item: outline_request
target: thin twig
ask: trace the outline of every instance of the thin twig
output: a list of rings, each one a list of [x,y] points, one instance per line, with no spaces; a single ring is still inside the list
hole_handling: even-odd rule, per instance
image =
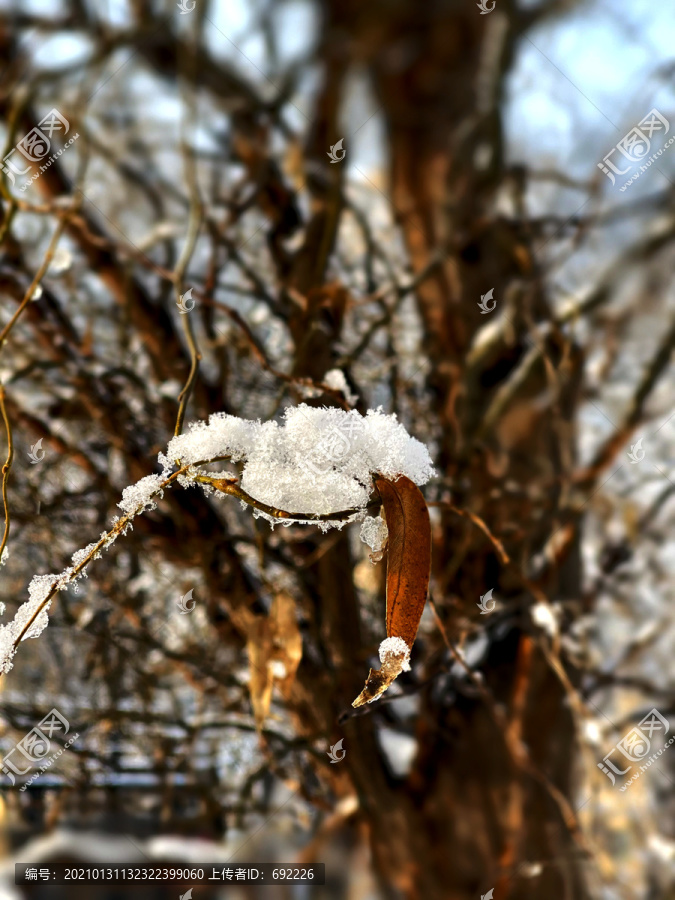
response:
[[[0,229],[0,245],[4,242],[5,238],[9,234],[12,222],[17,211],[17,205],[13,198],[9,202],[5,212],[4,220]]]
[[[382,503],[379,499],[372,501],[364,507],[358,507],[337,512],[323,514],[299,512],[288,512],[269,505],[254,498],[236,484],[234,480],[212,478],[208,476],[196,476],[195,480],[199,483],[208,484],[220,492],[233,496],[260,511],[274,518],[288,520],[321,521],[333,521],[342,520],[368,509],[379,507]]]
[[[74,581],[92,560],[98,552],[118,536],[142,509],[145,504],[140,504],[136,509],[119,519],[110,531],[104,533],[94,545],[86,557],[82,560],[68,573],[68,577],[64,579],[58,577],[37,609],[15,640],[12,648],[16,650],[23,637],[60,588]],[[186,472],[189,467],[183,466],[162,482],[160,486],[149,495],[148,499],[152,499],[161,493],[175,481],[178,477]]]
[[[184,274],[194,250],[201,224],[203,208],[196,179],[195,162],[186,145],[184,143],[184,159],[191,197],[190,213],[186,241],[175,269],[174,276],[174,287],[176,302],[180,307],[181,295],[181,287]],[[191,357],[191,366],[187,381],[178,397],[179,406],[174,436],[181,434],[187,404],[198,373],[201,356],[194,333],[190,312],[186,312],[183,316],[183,326]]]
[[[477,515],[467,510],[456,507],[449,502],[441,501],[427,501],[427,506],[434,507],[444,508],[449,510],[460,516],[468,518],[473,524],[483,532],[492,544],[496,551],[502,563],[506,565],[510,563],[510,559],[500,540],[494,536],[485,522]]]
[[[2,542],[0,545],[0,565],[2,560],[5,548],[8,540],[10,529],[10,514],[7,493],[7,489],[10,471],[13,459],[13,441],[10,423],[5,404],[5,394],[4,387],[0,386],[0,410],[4,423],[7,435],[8,452],[6,460],[2,468],[2,494],[4,511],[5,527]]]
[[[53,235],[41,265],[25,294],[19,306],[10,320],[0,334],[0,351],[9,333],[23,311],[30,302],[37,287],[44,276],[52,260],[59,240],[67,224],[69,211],[61,216],[61,219]]]

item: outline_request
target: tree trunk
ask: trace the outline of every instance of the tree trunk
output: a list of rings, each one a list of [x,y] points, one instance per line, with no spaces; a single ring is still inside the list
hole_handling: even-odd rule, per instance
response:
[[[575,540],[567,541],[566,555],[538,573],[537,584],[527,582],[532,560],[566,519],[569,476],[574,456],[572,423],[578,390],[579,354],[553,327],[539,343],[539,357],[525,363],[538,344],[528,339],[528,324],[547,321],[550,314],[524,222],[520,233],[494,213],[495,191],[504,184],[498,95],[515,39],[503,18],[478,16],[472,5],[441,2],[421,6],[413,2],[358,4],[339,1],[325,6],[324,48],[367,64],[389,137],[392,207],[403,232],[414,274],[424,273],[439,252],[443,258],[421,282],[416,294],[440,430],[439,470],[455,505],[480,516],[502,541],[511,563],[505,564],[484,534],[465,518],[444,509],[434,535],[433,583],[440,617],[450,642],[481,625],[487,632],[490,647],[479,668],[485,677],[485,693],[462,687],[443,673],[453,663],[450,653],[418,676],[432,678],[422,692],[416,732],[419,750],[412,772],[403,781],[390,775],[377,745],[373,714],[351,718],[345,723],[346,766],[370,835],[373,858],[382,883],[411,897],[476,898],[493,887],[498,898],[586,897],[580,862],[581,843],[571,805],[574,733],[568,693],[573,690],[543,634],[533,627],[526,608],[544,593],[549,601],[573,597],[579,589],[580,574]],[[320,637],[334,679],[303,661],[294,705],[306,734],[332,728],[340,711],[334,697],[357,696],[373,645],[361,649],[347,540],[341,538],[314,569],[324,628]],[[491,287],[507,326],[484,352],[471,351],[472,338],[485,322],[477,303]],[[482,619],[476,603],[491,587],[506,609]],[[444,652],[437,632],[418,642],[412,661]],[[523,375],[505,402],[494,403],[519,366]],[[351,789],[336,772],[338,791],[346,795]],[[480,153],[492,155],[483,169],[475,165]]]

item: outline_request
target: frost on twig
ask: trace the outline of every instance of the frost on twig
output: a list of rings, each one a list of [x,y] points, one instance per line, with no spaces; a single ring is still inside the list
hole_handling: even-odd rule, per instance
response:
[[[124,489],[119,506],[123,513],[98,540],[72,555],[72,565],[57,575],[34,576],[29,586],[29,599],[19,607],[12,621],[0,626],[0,673],[9,672],[19,641],[39,636],[48,623],[48,610],[55,594],[86,574],[87,565],[131,527],[134,516],[156,506],[156,501],[175,480],[184,488],[198,483],[207,494],[216,491],[233,494],[272,524],[277,521],[318,524],[320,528],[341,527],[349,521],[364,518],[370,499],[374,472],[394,480],[403,475],[417,484],[424,484],[434,473],[427,447],[410,436],[394,415],[370,410],[365,417],[356,412],[330,408],[314,408],[303,405],[285,410],[284,423],[243,420],[223,413],[212,414],[208,422],[192,423],[187,433],[174,437],[159,458],[162,473],[150,475]],[[204,474],[201,467],[224,460],[242,464],[240,487],[234,485],[238,478],[230,472]]]
[[[79,578],[85,577],[88,563],[101,557],[101,551],[111,545],[120,534],[125,534],[131,524],[132,518],[154,504],[153,497],[161,494],[175,478],[176,474],[164,479],[152,476],[143,479],[123,492],[123,498],[119,505],[127,512],[122,519],[115,517],[111,531],[102,533],[99,540],[74,553],[71,560],[73,565],[64,569],[60,574],[34,576],[29,585],[29,599],[19,607],[12,621],[0,626],[0,672],[5,674],[11,670],[18,645],[22,640],[38,637],[48,625],[48,611],[56,591],[65,589]],[[0,614],[4,614],[5,608],[3,603]]]
[[[67,568],[62,574],[56,575],[35,576],[31,581],[28,589],[29,599],[20,606],[14,618],[10,623],[0,626],[0,672],[7,673],[12,667],[12,658],[15,652],[16,646],[21,639],[38,637],[48,623],[48,616],[47,611],[52,600],[48,598],[50,593],[65,586],[70,577],[72,570]],[[4,613],[4,604],[2,604],[2,613]]]

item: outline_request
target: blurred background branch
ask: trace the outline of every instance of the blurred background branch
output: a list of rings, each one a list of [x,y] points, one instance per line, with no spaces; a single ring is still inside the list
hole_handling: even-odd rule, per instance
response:
[[[24,643],[0,695],[3,758],[55,707],[79,735],[66,754],[23,793],[4,776],[0,803],[8,864],[32,838],[50,835],[35,859],[97,858],[100,835],[128,837],[129,852],[161,837],[177,861],[200,840],[226,858],[327,862],[326,896],[472,900],[493,889],[495,899],[675,897],[672,757],[621,793],[602,770],[603,759],[653,708],[673,720],[672,529],[673,519],[673,260],[675,252],[672,56],[673,24],[666,8],[592,0],[399,2],[342,0],[145,0],[21,2],[0,2],[0,120],[4,152],[0,210],[0,398],[9,451],[3,474],[6,556],[0,588],[10,619],[34,574],[61,571],[74,551],[108,528],[124,487],[156,471],[157,456],[184,424],[220,412],[268,422],[297,404],[393,412],[434,457],[437,475],[424,489],[433,520],[432,591],[411,664],[382,701],[351,710],[383,637],[384,563],[374,564],[354,525],[326,533],[309,525],[273,528],[235,500],[254,501],[221,471],[203,474],[235,497],[174,489],[92,568],[76,590],[57,592],[43,636]]]

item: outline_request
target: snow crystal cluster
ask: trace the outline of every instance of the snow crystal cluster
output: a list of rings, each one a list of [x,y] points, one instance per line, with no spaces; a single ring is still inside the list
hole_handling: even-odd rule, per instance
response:
[[[126,515],[135,515],[149,508],[155,508],[156,505],[153,498],[162,492],[162,485],[169,473],[163,476],[157,475],[150,475],[141,479],[135,484],[123,489],[122,500],[117,504]]]
[[[332,389],[340,391],[344,396],[347,403],[354,407],[358,401],[359,397],[351,391],[343,371],[339,369],[332,369],[324,375],[323,383]]]
[[[401,671],[410,671],[410,655],[411,649],[403,639],[399,637],[389,637],[382,641],[379,647],[379,656],[381,664],[384,665],[393,658],[399,659],[402,656]]]
[[[171,440],[166,454],[159,459],[167,468],[172,461],[180,460],[182,464],[194,464],[216,458],[227,458],[234,462],[244,462],[240,487],[258,500],[286,512],[324,514],[345,510],[365,508],[372,490],[372,473],[377,472],[390,479],[404,474],[417,484],[424,484],[434,473],[429,453],[424,445],[410,436],[394,415],[385,415],[381,410],[369,411],[365,417],[357,412],[331,408],[315,408],[302,404],[286,410],[283,423],[246,421],[221,413],[211,415],[208,423],[194,423],[187,433]],[[294,521],[304,521],[301,514]]]

